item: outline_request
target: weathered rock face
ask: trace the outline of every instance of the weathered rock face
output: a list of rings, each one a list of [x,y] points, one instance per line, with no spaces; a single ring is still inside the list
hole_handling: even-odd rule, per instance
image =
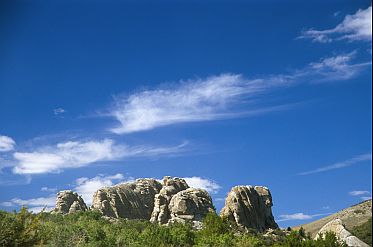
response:
[[[172,197],[177,193],[190,187],[187,184],[184,179],[178,178],[172,178],[168,176],[163,178],[163,186],[159,193],[160,194],[155,195],[154,203],[154,207],[150,221],[154,223],[155,222],[157,222],[161,224],[166,224],[170,218],[170,212],[168,206]]]
[[[278,227],[273,217],[271,207],[273,206],[271,193],[268,188],[261,186],[236,186],[231,189],[226,199],[224,208],[221,210],[220,215],[222,217],[226,217],[230,220],[234,222],[240,227],[247,229],[252,228],[262,232],[268,229],[274,229]]]
[[[160,183],[154,179],[138,179],[132,183],[126,183],[100,189],[94,194],[91,209],[98,210],[105,216],[116,218],[141,219],[149,220],[154,207],[154,198],[156,194],[158,194],[162,187],[161,183]]]
[[[211,212],[215,212],[212,202],[211,198],[207,191],[200,189],[189,188],[179,192],[172,197],[169,204],[168,209],[170,213],[170,218],[168,223],[179,222],[183,223],[189,221],[194,223],[202,221],[202,220],[207,213]]]
[[[335,233],[337,238],[341,241],[345,242],[347,246],[360,247],[369,247],[369,245],[368,245],[356,237],[354,236],[345,228],[340,219],[336,219],[331,221],[322,227],[315,238],[316,239],[317,239],[321,237],[328,232],[332,232]]]
[[[61,214],[73,213],[79,211],[87,211],[88,209],[83,199],[76,193],[70,190],[64,190],[66,191],[62,191],[57,194],[56,205],[55,209],[52,211],[55,213],[63,213]]]
[[[149,220],[154,223],[165,224],[176,222],[184,222],[188,221],[195,222],[199,222],[209,211],[214,211],[212,200],[207,191],[199,189],[194,189],[190,188],[184,179],[178,178],[173,178],[166,176],[163,180],[162,184],[153,179],[139,179],[132,183],[121,184],[111,187],[102,188],[95,193],[93,197],[93,202],[91,208],[94,210],[99,210],[104,216],[114,218],[141,219]]]

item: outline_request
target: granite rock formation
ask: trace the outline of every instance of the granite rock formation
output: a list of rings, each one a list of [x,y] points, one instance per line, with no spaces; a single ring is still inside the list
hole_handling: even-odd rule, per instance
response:
[[[91,209],[100,211],[105,216],[115,218],[138,219],[150,220],[151,215],[154,207],[154,198],[156,194],[158,194],[162,187],[161,183],[154,179],[137,179],[136,182],[119,184],[111,187],[107,187],[97,190],[94,195]]]
[[[189,221],[196,224],[201,221],[206,214],[214,211],[212,200],[207,191],[200,189],[193,189],[189,187],[185,180],[177,177],[173,178],[167,176],[163,178],[162,184],[156,180],[152,179],[139,179],[132,183],[126,183],[100,189],[93,196],[92,210],[98,210],[106,217],[115,218],[138,219],[150,220],[152,222],[162,224],[167,224],[175,222],[184,222]]]
[[[271,193],[268,188],[261,186],[236,186],[231,189],[225,201],[225,205],[220,214],[221,217],[227,217],[230,221],[235,222],[238,227],[245,229],[255,229],[262,232],[268,229],[274,229],[278,228],[273,216],[271,207],[273,206]]]
[[[100,189],[94,193],[91,210],[97,210],[106,218],[113,220],[121,218],[128,219],[138,219],[149,220],[154,223],[166,224],[191,222],[197,228],[201,226],[202,219],[210,212],[215,212],[211,197],[206,190],[193,188],[190,188],[184,179],[175,177],[174,179],[166,175],[161,183],[154,179],[138,179],[133,182],[120,184],[110,187],[105,187]],[[268,188],[260,186],[237,186],[232,188],[225,201],[225,206],[221,211],[220,215],[227,218],[242,228],[247,229],[251,228],[256,229],[262,232],[269,229],[274,229],[278,228],[276,223],[272,214],[272,198]],[[78,194],[71,191],[61,191],[57,197],[55,212],[66,214],[81,211],[85,211],[89,210],[83,200]]]
[[[185,180],[180,178],[172,178],[168,176],[163,178],[163,186],[159,193],[160,194],[155,195],[154,203],[154,207],[150,221],[154,223],[157,222],[161,224],[165,224],[169,222],[170,216],[170,212],[168,207],[171,199],[175,194],[181,191],[189,188],[189,187]]]
[[[83,199],[76,193],[70,190],[64,190],[66,191],[62,191],[57,194],[56,205],[55,209],[52,211],[55,213],[63,213],[61,214],[73,213],[79,211],[87,211],[88,209]]]
[[[207,191],[202,189],[189,188],[179,192],[172,197],[168,206],[170,214],[170,218],[168,223],[181,222],[179,223],[191,222],[195,225],[199,224],[207,213],[211,212],[215,212],[212,202],[211,198]]]

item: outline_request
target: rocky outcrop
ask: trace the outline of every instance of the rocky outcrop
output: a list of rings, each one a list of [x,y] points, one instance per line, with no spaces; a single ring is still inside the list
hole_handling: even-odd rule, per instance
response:
[[[112,221],[116,221],[120,218],[129,219],[138,219],[149,220],[154,223],[166,224],[191,222],[195,227],[199,228],[204,217],[210,212],[215,212],[211,197],[208,192],[202,189],[190,188],[184,179],[175,177],[173,178],[166,176],[161,183],[154,179],[139,179],[130,183],[124,183],[109,187],[102,188],[95,192],[93,196],[92,205],[90,209],[100,211],[103,217]],[[220,216],[226,217],[238,226],[247,230],[251,228],[256,229],[262,232],[269,229],[274,229],[278,228],[276,223],[272,214],[272,198],[268,188],[260,186],[237,186],[232,188],[226,199],[225,206],[221,211]],[[83,200],[78,194],[71,191],[60,191],[57,196],[56,207],[53,212],[66,214],[81,211],[85,211],[89,210]]]
[[[227,217],[231,221],[236,223],[238,227],[244,228],[246,230],[251,228],[262,232],[268,229],[273,229],[278,228],[273,216],[271,207],[273,206],[271,193],[267,187],[259,186],[236,186],[231,189],[226,199],[224,208],[221,210],[220,215],[222,217]]]
[[[162,224],[168,223],[170,216],[169,204],[172,197],[177,193],[181,191],[189,188],[189,187],[185,180],[180,178],[172,178],[168,176],[163,178],[163,186],[159,193],[160,194],[155,195],[154,203],[154,207],[150,221],[154,223],[156,222]]]
[[[369,247],[369,246],[358,238],[352,235],[345,227],[340,219],[336,219],[331,221],[322,227],[315,238],[316,239],[317,239],[324,236],[327,232],[331,232],[335,233],[339,241],[344,242],[349,246],[360,247]]]
[[[185,180],[177,177],[173,178],[167,176],[163,178],[162,184],[156,180],[152,179],[139,179],[132,183],[126,183],[100,189],[94,194],[91,209],[100,211],[105,217],[114,218],[142,219],[161,224],[167,224],[175,222],[184,222],[189,221],[195,223],[200,222],[205,215],[209,212],[214,212],[214,208],[212,204],[212,200],[207,191],[200,189],[193,189],[189,187]]]
[[[207,213],[211,212],[215,212],[212,202],[211,198],[207,191],[200,189],[189,188],[179,192],[172,197],[169,204],[168,209],[170,213],[170,218],[167,223],[179,222],[183,223],[187,222],[191,222],[195,225],[198,225],[206,215]]]
[[[91,208],[99,211],[105,216],[115,218],[140,219],[149,220],[151,216],[154,206],[154,196],[159,193],[162,187],[161,183],[154,179],[137,179],[136,182],[119,184],[112,187],[105,187],[95,192]]]
[[[57,194],[56,205],[55,209],[52,211],[55,213],[63,213],[61,214],[73,213],[79,211],[87,211],[88,209],[83,199],[76,193],[70,190],[64,190],[66,191],[62,191]]]

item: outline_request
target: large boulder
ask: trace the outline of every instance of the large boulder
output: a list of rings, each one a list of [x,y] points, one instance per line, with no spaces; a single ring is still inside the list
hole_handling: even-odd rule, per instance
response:
[[[174,195],[183,190],[187,189],[189,187],[185,180],[177,177],[173,178],[167,176],[163,178],[162,188],[159,193],[160,194],[155,195],[154,203],[154,207],[150,221],[154,223],[156,222],[160,224],[165,224],[169,222],[170,216],[170,212],[168,207],[171,199]]]
[[[271,207],[273,206],[271,193],[267,187],[259,186],[236,186],[231,189],[225,201],[225,205],[220,214],[221,217],[227,217],[230,221],[234,222],[237,226],[247,230],[250,229],[255,229],[262,232],[268,229],[274,229],[279,228],[273,217]]]
[[[191,222],[195,225],[199,225],[203,218],[210,212],[215,212],[214,206],[213,206],[211,198],[207,191],[202,189],[189,188],[179,192],[172,197],[169,204],[168,209],[170,213],[170,218],[167,223],[179,222],[183,223],[187,222]]]
[[[119,184],[112,187],[107,187],[97,190],[93,196],[92,209],[100,211],[105,216],[115,218],[138,219],[150,220],[151,215],[154,207],[154,198],[156,194],[158,194],[162,187],[161,183],[154,179],[137,179],[136,182]]]
[[[331,232],[335,233],[339,241],[344,242],[349,246],[358,247],[369,247],[369,246],[358,238],[352,235],[345,227],[340,219],[336,219],[329,222],[320,229],[315,238],[316,239],[317,239],[324,236],[327,232]]]
[[[52,211],[55,213],[63,213],[61,214],[73,213],[79,211],[85,211],[89,210],[85,203],[81,196],[80,196],[76,193],[70,190],[64,190],[66,191],[61,191],[57,194],[56,205],[55,209]]]

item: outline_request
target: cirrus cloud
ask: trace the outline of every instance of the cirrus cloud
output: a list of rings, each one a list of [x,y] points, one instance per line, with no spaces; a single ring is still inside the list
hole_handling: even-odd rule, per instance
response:
[[[31,152],[15,152],[13,155],[16,164],[13,168],[13,172],[19,174],[58,173],[67,168],[76,168],[103,161],[115,161],[133,157],[152,157],[162,155],[168,155],[182,152],[188,143],[186,142],[176,146],[161,147],[145,146],[130,146],[123,144],[117,144],[111,139],[103,139],[105,140],[83,141],[71,141],[59,143],[53,146],[45,146],[37,148]]]
[[[278,222],[294,220],[308,220],[312,219],[316,217],[328,215],[331,213],[314,214],[310,215],[310,214],[299,213],[295,213],[293,214],[288,214],[280,215],[278,220],[277,218],[277,220]]]
[[[298,39],[310,39],[314,42],[326,43],[331,42],[334,40],[341,40],[358,41],[356,40],[371,41],[372,39],[372,8],[371,6],[363,10],[359,9],[355,14],[345,16],[344,20],[339,24],[335,27],[331,29],[322,30],[310,29],[302,32],[301,36],[298,37]]]
[[[152,90],[144,90],[128,95],[119,95],[114,98],[114,102],[108,113],[102,115],[112,117],[118,121],[118,125],[110,129],[115,134],[125,134],[149,130],[170,125],[194,122],[200,122],[256,115],[285,109],[281,105],[261,106],[258,102],[265,100],[263,94],[275,89],[288,87],[304,83],[348,80],[356,76],[364,68],[369,66],[372,62],[353,62],[356,52],[342,53],[335,56],[323,58],[319,61],[308,64],[304,67],[287,74],[272,75],[261,78],[249,79],[240,74],[223,74],[202,79],[187,80],[176,83],[171,87],[159,87]]]
[[[340,162],[335,163],[327,166],[317,168],[313,170],[302,172],[297,175],[308,175],[317,173],[324,172],[332,170],[339,169],[355,165],[356,164],[367,161],[371,161],[372,159],[372,155],[373,154],[370,153],[366,154],[358,155],[350,159]]]
[[[368,191],[353,191],[349,192],[349,195],[354,196],[358,196],[370,194],[370,192]]]

